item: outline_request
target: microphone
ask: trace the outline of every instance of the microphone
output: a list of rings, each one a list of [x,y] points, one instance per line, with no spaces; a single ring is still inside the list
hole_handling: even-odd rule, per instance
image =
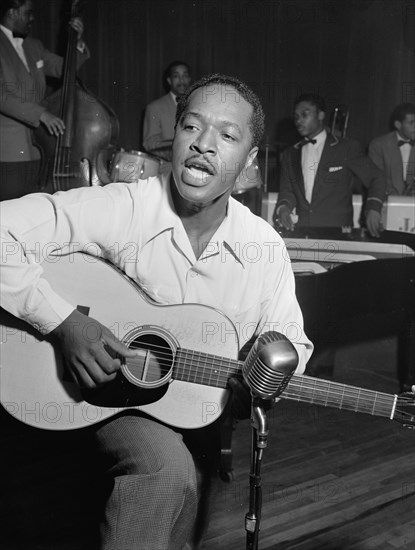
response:
[[[244,379],[250,388],[253,397],[258,397],[262,399],[273,399],[277,397],[284,391],[298,364],[298,355],[296,350],[292,343],[282,334],[275,331],[271,331],[263,334],[258,337],[245,360],[242,368],[242,372]]]

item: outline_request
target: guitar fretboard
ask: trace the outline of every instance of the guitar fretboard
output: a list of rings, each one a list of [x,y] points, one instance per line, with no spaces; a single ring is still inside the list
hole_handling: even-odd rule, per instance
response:
[[[367,414],[392,418],[395,412],[396,396],[389,394],[370,390],[302,375],[294,375],[289,382],[281,397],[286,399]],[[222,388],[226,388],[230,377],[235,376],[241,377],[243,362],[220,357],[214,355],[183,349],[177,350],[174,378],[187,382]]]
[[[179,348],[177,352],[174,370],[174,378],[182,381],[214,387],[221,388],[226,388],[230,377],[241,375],[242,367],[242,362],[205,353]]]
[[[330,381],[315,378],[304,375],[294,375],[290,381],[285,391],[280,397],[284,398],[319,405],[384,417],[393,418],[396,400],[396,396]]]

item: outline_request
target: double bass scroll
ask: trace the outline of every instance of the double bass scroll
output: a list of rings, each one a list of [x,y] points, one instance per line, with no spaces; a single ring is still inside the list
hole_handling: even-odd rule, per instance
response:
[[[62,119],[65,125],[64,133],[56,137],[52,135],[41,125],[35,132],[35,143],[41,154],[41,165],[39,186],[40,190],[51,193],[78,187],[107,184],[111,181],[108,172],[108,162],[112,153],[117,147],[119,124],[116,116],[112,109],[88,90],[77,77],[77,32],[69,25],[67,48],[63,66],[62,87],[45,99],[42,103],[48,111]],[[82,2],[76,0],[72,2],[70,18],[78,17]]]

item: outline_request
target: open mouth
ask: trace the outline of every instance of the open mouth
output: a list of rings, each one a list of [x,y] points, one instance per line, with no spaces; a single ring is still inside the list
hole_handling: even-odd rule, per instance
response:
[[[195,159],[191,159],[185,162],[185,167],[189,175],[196,179],[203,181],[210,176],[214,176],[216,172],[213,166],[208,163],[202,162]]]

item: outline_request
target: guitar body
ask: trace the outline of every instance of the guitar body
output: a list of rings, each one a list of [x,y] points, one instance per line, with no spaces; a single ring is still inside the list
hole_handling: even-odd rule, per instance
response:
[[[239,347],[238,338],[231,320],[213,308],[195,304],[161,306],[151,303],[138,286],[109,263],[83,253],[76,253],[49,259],[42,264],[46,278],[56,292],[68,302],[109,328],[117,338],[132,347],[137,340],[147,336],[166,346],[172,369],[162,385],[154,388],[151,382],[148,390],[131,385],[123,376],[121,394],[118,388],[113,402],[104,397],[102,406],[99,399],[87,399],[77,384],[70,379],[58,347],[42,336],[33,328],[1,309],[1,351],[0,400],[4,408],[17,419],[32,426],[44,429],[61,430],[81,428],[101,421],[125,409],[136,408],[167,424],[182,428],[198,428],[208,425],[221,415],[228,398],[228,389],[186,381],[186,371],[177,379],[174,373],[174,364],[182,348],[196,351],[196,363],[199,355],[208,354],[236,360]],[[133,390],[125,391],[125,385],[132,386]]]

